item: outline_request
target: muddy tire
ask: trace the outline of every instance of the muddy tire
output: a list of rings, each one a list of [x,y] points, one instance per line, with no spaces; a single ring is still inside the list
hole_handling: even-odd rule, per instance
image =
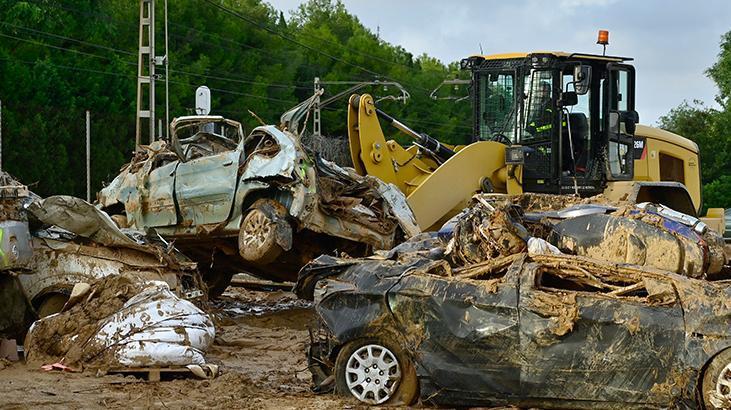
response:
[[[727,349],[714,357],[704,372],[702,382],[701,391],[703,403],[707,409],[728,409],[731,405],[731,349]]]
[[[345,345],[338,354],[335,365],[335,374],[336,392],[341,395],[354,398],[365,404],[372,405],[403,405],[407,406],[414,403],[418,396],[418,381],[415,369],[411,360],[400,347],[382,338],[366,338],[356,340]]]
[[[245,216],[240,229],[238,240],[239,253],[244,260],[260,265],[265,265],[274,261],[283,251],[276,241],[276,234],[275,223],[273,219],[266,211],[259,207],[252,207]]]
[[[211,300],[215,299],[219,297],[223,294],[230,284],[234,273],[226,274],[219,274],[211,274],[206,281],[206,284],[208,288],[208,299]],[[211,276],[215,276],[212,279]]]
[[[63,294],[57,293],[46,295],[38,306],[37,313],[39,318],[43,318],[51,315],[60,312],[68,300],[69,298],[68,296]]]

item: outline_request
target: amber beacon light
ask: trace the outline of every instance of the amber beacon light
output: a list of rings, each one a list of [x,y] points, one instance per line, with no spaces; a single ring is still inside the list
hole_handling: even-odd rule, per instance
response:
[[[597,44],[601,44],[603,47],[603,55],[607,54],[606,53],[606,48],[609,43],[609,31],[607,30],[599,30],[598,33]]]
[[[609,44],[609,31],[605,30],[599,30],[598,35],[597,44],[600,44],[605,46]]]

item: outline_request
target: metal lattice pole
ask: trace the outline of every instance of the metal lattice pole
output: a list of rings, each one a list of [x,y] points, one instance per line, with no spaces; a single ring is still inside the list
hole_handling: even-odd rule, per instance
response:
[[[90,161],[90,112],[88,109],[86,112],[86,186],[87,194],[86,196],[87,202],[91,202],[91,194]]]

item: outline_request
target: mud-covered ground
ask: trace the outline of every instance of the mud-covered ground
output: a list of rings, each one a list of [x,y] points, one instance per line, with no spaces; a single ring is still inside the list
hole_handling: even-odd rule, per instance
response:
[[[212,380],[200,380],[190,377],[169,380],[164,374],[162,382],[148,382],[133,376],[109,375],[97,378],[96,374],[47,372],[19,363],[12,364],[0,363],[0,408],[36,408],[40,406],[55,408],[208,408],[213,407],[299,409],[351,408],[355,404],[332,395],[315,395],[310,392],[310,375],[307,369],[304,351],[308,336],[307,327],[312,318],[312,310],[288,292],[278,291],[266,292],[229,288],[228,292],[212,306],[217,314],[217,334],[215,344],[208,354],[208,361],[222,365],[222,375]]]

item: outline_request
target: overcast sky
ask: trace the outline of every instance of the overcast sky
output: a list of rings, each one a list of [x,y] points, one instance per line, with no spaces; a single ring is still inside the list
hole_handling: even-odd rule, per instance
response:
[[[654,124],[659,117],[685,100],[699,99],[713,105],[716,88],[703,72],[716,61],[721,35],[731,29],[731,0],[700,0],[694,1],[664,0],[558,0],[550,1],[528,0],[515,1],[474,0],[343,0],[346,8],[374,33],[379,26],[381,37],[388,42],[400,45],[414,54],[427,53],[447,63],[478,52],[481,44],[485,54],[538,50],[601,53],[601,47],[595,44],[597,29],[610,30],[609,54],[634,57],[637,74],[637,106],[642,124]],[[288,13],[304,1],[298,0],[266,0],[275,7]]]

